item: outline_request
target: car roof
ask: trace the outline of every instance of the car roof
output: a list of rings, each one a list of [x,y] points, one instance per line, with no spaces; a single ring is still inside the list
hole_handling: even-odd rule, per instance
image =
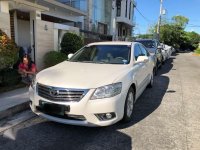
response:
[[[97,45],[131,45],[136,43],[137,42],[133,42],[121,41],[109,41],[105,42],[97,42],[88,44],[88,46]]]

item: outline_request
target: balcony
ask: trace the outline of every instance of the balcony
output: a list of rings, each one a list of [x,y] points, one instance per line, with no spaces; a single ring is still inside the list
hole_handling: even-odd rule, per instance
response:
[[[120,17],[116,17],[116,22],[120,23],[124,23],[130,26],[135,26],[135,25],[134,21],[127,19],[129,18]]]
[[[136,5],[136,4],[135,0],[131,0],[129,1],[125,0],[123,1],[120,0],[116,1],[116,22],[121,23],[127,24],[128,26],[132,26],[136,25],[134,23],[134,18],[133,20],[134,14],[134,8]]]
[[[55,13],[61,12],[63,13],[64,11],[65,15],[66,16],[86,16],[87,14],[86,12],[82,10],[82,5],[79,6],[81,6],[80,8],[78,7],[76,8],[75,6],[73,7],[69,5],[68,5],[64,3],[70,1],[68,0],[44,0],[40,1],[37,1],[37,5],[38,4],[51,8],[50,10],[51,12],[49,13],[53,14],[52,13],[56,15]],[[78,1],[82,1],[84,0],[80,0]],[[80,4],[82,4],[81,2]]]

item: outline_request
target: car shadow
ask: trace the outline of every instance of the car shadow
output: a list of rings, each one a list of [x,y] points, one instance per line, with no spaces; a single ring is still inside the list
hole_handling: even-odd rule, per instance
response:
[[[135,104],[134,108],[132,121],[129,123],[123,124],[125,123],[120,122],[112,126],[116,129],[121,129],[129,127],[139,122],[147,117],[157,109],[160,105],[162,101],[165,94],[168,93],[172,93],[177,91],[169,90],[168,92],[168,86],[170,81],[169,77],[165,76],[164,74],[168,73],[173,67],[173,63],[174,59],[176,59],[173,54],[173,56],[170,59],[166,61],[165,66],[164,64],[160,70],[159,68],[158,75],[154,77],[154,84],[153,88],[147,88],[140,97]]]
[[[66,150],[123,150],[132,150],[132,141],[131,137],[117,130],[113,131],[108,128],[93,128],[61,124],[40,119],[41,121],[31,125],[27,127],[23,127],[20,129],[11,130],[5,132],[3,136],[0,136],[0,149],[7,150],[15,149],[16,150],[59,150],[57,149]]]

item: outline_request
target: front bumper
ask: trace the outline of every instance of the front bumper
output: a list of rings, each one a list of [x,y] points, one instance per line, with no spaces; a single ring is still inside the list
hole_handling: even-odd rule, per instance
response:
[[[29,91],[31,103],[30,106],[33,112],[36,114],[49,120],[65,124],[77,125],[84,126],[106,126],[111,125],[117,122],[123,118],[124,110],[124,105],[126,97],[126,94],[122,94],[123,92],[115,97],[102,99],[93,100],[89,100],[94,91],[94,89],[89,90],[87,94],[78,102],[57,102],[48,100],[37,95],[35,91],[30,86]],[[40,111],[36,108],[39,106],[39,102],[40,100],[55,104],[61,105],[70,106],[70,111],[65,114],[68,115],[84,116],[85,120],[73,120],[59,117],[47,114]],[[96,114],[111,113],[115,113],[115,117],[109,120],[102,120],[104,121],[99,120]]]

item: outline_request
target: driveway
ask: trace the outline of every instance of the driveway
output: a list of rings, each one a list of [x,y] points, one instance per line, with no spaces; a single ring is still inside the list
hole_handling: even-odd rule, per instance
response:
[[[127,124],[118,123],[112,126],[100,128],[91,128],[75,126],[65,125],[47,121],[41,118],[37,117],[23,123],[2,133],[0,137],[0,149],[5,150],[9,149],[20,150],[45,150],[58,149],[73,150],[71,149],[80,150],[131,150],[131,149],[138,150],[200,150],[200,66],[200,57],[194,56],[190,53],[180,53],[168,60],[166,64],[160,69],[158,74],[155,78],[155,83],[153,89],[147,89],[138,100],[135,106],[133,119],[131,123]]]

